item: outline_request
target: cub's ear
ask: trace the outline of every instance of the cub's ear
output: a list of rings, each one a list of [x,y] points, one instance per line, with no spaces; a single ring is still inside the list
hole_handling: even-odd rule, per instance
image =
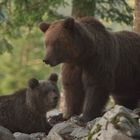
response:
[[[72,17],[70,17],[64,20],[64,27],[70,29],[72,29],[74,26],[75,21],[74,20]]]
[[[49,27],[50,25],[50,24],[46,22],[43,22],[39,24],[39,27],[41,31],[45,33]]]
[[[31,78],[28,82],[28,86],[32,89],[36,88],[39,84],[39,81],[37,79],[33,78]]]
[[[58,80],[58,75],[56,73],[52,73],[49,77],[48,80],[55,82],[59,81]]]

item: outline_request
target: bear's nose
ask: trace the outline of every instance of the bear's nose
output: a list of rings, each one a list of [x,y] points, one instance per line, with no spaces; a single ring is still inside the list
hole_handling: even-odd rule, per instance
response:
[[[43,61],[45,64],[49,64],[49,60],[43,59]]]

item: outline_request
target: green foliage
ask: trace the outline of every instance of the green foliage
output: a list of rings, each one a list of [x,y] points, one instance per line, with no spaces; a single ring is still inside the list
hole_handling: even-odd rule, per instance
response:
[[[0,54],[4,53],[6,51],[11,53],[12,51],[12,45],[4,38],[0,38]]]
[[[129,6],[129,5],[126,0],[96,0],[96,6],[95,15],[99,16],[99,17],[108,21],[115,21],[120,23],[124,23],[128,25],[132,24],[133,15],[132,17],[133,8]]]
[[[4,48],[6,43],[9,46],[2,50],[0,47],[0,52],[3,53],[3,51],[7,48],[9,49],[10,45],[13,45],[8,43],[9,39],[14,38],[18,38],[23,36],[24,34],[23,35],[24,30],[27,34],[34,26],[36,26],[43,20],[42,18],[46,19],[51,20],[49,13],[51,13],[51,7],[55,8],[55,9],[62,4],[65,4],[64,0],[38,0],[12,0],[14,1],[8,0],[1,0],[0,3],[0,35],[1,37],[3,36],[4,38],[0,38],[2,48]],[[2,45],[3,43],[3,47]]]
[[[46,79],[51,72],[55,72],[59,73],[59,66],[57,67],[52,68],[42,62],[42,59],[44,55],[43,41],[41,37],[42,35],[42,33],[39,34],[37,30],[35,29],[33,29],[30,33],[22,38],[14,39],[11,41],[14,47],[14,49],[12,53],[4,53],[4,54],[0,56],[0,84],[0,92],[1,94],[5,94],[13,92],[13,91],[26,86],[28,84],[26,84],[28,80],[29,79],[33,77],[40,79]]]
[[[42,60],[44,53],[43,43],[43,39],[40,37],[43,36],[41,32],[39,34],[38,25],[42,20],[46,19],[51,20],[53,19],[51,11],[51,7],[56,8],[62,4],[64,4],[64,0],[39,0],[41,1],[35,0],[1,0],[0,3],[0,54],[4,54],[0,56],[0,90],[0,94],[5,94],[13,92],[13,91],[26,86],[26,83],[29,78],[34,77],[41,79],[45,79],[50,73],[54,71],[57,72],[59,71],[59,67],[54,68],[50,68],[50,67],[43,64]],[[6,53],[9,52],[11,53]]]
[[[77,17],[86,16],[97,16],[99,18],[103,19],[107,21],[115,21],[121,23],[126,23],[124,24],[130,25],[132,22],[133,17],[132,14],[133,9],[132,8],[127,2],[129,1],[127,0],[73,0],[73,12],[72,14]]]
[[[77,18],[85,16],[94,16],[95,14],[96,7],[95,9],[96,5],[96,0],[73,0],[72,3],[73,7],[72,8],[72,15]]]

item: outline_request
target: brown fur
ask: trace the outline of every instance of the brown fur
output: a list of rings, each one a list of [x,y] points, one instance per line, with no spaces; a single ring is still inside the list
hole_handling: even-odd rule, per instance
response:
[[[111,94],[114,98],[116,103],[128,107],[132,109],[136,107],[139,99],[140,99],[140,35],[133,32],[126,31],[114,32],[110,32],[97,20],[92,17],[85,17],[78,21],[74,20],[73,18],[69,18],[65,20],[61,20],[51,24],[44,30],[45,34],[45,42],[47,51],[44,60],[45,63],[54,66],[58,64],[63,63],[62,74],[62,80],[64,88],[65,97],[67,110],[64,113],[67,118],[75,114],[83,113],[82,119],[85,121],[89,121],[95,117],[99,116],[107,101]],[[42,23],[39,28],[42,30]]]
[[[0,125],[1,125],[7,128],[13,132],[20,132],[27,133],[44,132],[48,133],[51,128],[49,124],[46,119],[46,112],[55,107],[57,103],[59,96],[57,85],[56,86],[57,79],[51,78],[55,76],[52,74],[49,79],[48,81],[39,81],[35,79],[33,79],[29,80],[28,87],[24,89],[19,90],[13,94],[11,95],[5,96],[1,96],[0,99]],[[58,75],[55,75],[56,78],[57,76]]]

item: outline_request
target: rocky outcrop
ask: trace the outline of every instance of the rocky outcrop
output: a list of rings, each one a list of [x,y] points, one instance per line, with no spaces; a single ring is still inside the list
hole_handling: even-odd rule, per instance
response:
[[[0,127],[0,140],[15,140],[15,138],[12,134],[12,132],[5,128],[1,126]]]
[[[79,126],[77,121],[76,118],[72,118],[69,120],[68,121],[57,124],[53,127],[49,133],[48,138],[48,140],[59,140],[57,139],[64,140],[139,140],[140,138],[140,131],[139,116],[132,111],[122,106],[120,106],[116,105],[114,108],[107,112],[101,117],[97,118],[96,119],[92,121],[87,123],[86,126]]]
[[[47,136],[43,133],[25,134],[19,132],[15,132],[13,136],[12,133],[6,129],[2,127],[0,127],[0,140],[140,140],[140,119],[139,115],[136,114],[137,110],[135,112],[126,108],[125,107],[116,105],[116,106],[109,111],[108,111],[101,117],[97,118],[92,121],[91,121],[86,124],[82,124],[78,119],[78,117],[73,117],[67,121],[64,121],[60,123],[58,123],[52,128]]]

